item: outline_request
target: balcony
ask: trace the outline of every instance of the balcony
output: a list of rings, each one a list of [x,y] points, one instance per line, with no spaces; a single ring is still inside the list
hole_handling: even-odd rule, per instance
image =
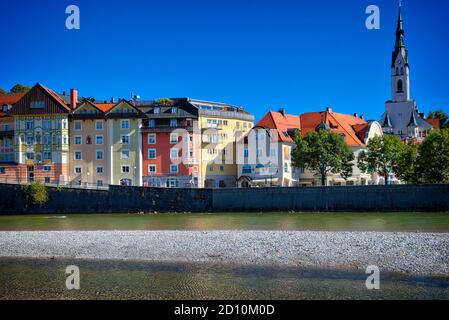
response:
[[[142,127],[141,132],[144,133],[167,133],[172,132],[177,129],[181,129],[185,130],[189,132],[193,132],[193,126],[186,123],[177,123],[179,124],[175,127],[174,127],[170,125],[157,125],[154,127]]]

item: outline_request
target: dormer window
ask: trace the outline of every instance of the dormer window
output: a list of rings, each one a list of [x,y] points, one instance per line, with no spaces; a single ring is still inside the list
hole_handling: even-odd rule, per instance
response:
[[[2,112],[6,113],[7,111],[8,113],[8,105],[4,104],[2,107]]]
[[[154,114],[159,114],[160,112],[160,108],[158,107],[156,107],[152,110],[154,110]]]
[[[172,107],[171,109],[171,113],[174,114],[178,113],[177,112],[177,107]]]

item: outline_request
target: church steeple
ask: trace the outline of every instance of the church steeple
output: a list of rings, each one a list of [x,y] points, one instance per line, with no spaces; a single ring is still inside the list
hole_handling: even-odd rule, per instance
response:
[[[392,101],[395,102],[407,101],[410,100],[410,87],[408,51],[405,45],[405,34],[403,24],[402,9],[400,4],[399,8],[397,24],[396,31],[396,36],[394,50],[392,53],[391,74],[392,78],[392,82],[391,86],[392,92]]]
[[[399,54],[402,54],[402,56],[405,61],[405,63],[408,63],[408,50],[406,49],[405,42],[405,32],[403,28],[403,22],[401,6],[399,6],[399,10],[398,17],[396,32],[396,37],[394,50],[392,56],[392,65],[393,67]]]

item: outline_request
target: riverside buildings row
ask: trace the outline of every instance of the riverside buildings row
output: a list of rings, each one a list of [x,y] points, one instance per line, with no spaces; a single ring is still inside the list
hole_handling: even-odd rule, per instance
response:
[[[310,131],[323,129],[338,133],[356,155],[366,147],[370,139],[376,135],[395,134],[406,140],[413,139],[419,142],[432,130],[439,127],[438,120],[425,118],[410,95],[410,67],[401,11],[399,10],[395,43],[391,64],[391,99],[386,102],[386,110],[379,121],[365,121],[361,116],[338,114],[328,107],[325,111],[293,115],[287,114],[285,110],[267,113],[254,127],[254,116],[246,112],[243,108],[226,104],[185,98],[179,99],[164,99],[154,102],[114,100],[108,102],[91,99],[79,99],[77,90],[72,89],[70,95],[58,94],[38,83],[26,94],[0,94],[0,182],[23,182],[39,181],[50,184],[83,184],[101,186],[109,184],[122,185],[140,185],[158,187],[199,187],[300,186],[319,185],[320,178],[316,173],[292,166],[293,135],[297,132],[305,136]],[[345,179],[336,174],[328,176],[327,185],[361,185],[382,183],[381,178],[360,172],[354,162],[352,178]]]

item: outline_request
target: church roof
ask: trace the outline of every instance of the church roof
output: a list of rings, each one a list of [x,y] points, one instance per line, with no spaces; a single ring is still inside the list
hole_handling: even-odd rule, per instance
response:
[[[387,113],[386,111],[385,116],[382,126],[384,128],[391,128],[392,126],[392,125],[388,112]]]
[[[411,118],[409,123],[408,126],[411,127],[417,127],[419,126],[418,123],[415,113],[416,112],[412,112],[411,114]]]
[[[396,61],[396,60],[400,53],[402,55],[406,64],[408,64],[408,51],[405,45],[405,32],[403,28],[403,22],[401,10],[401,7],[399,7],[399,11],[397,24],[396,35],[395,46],[394,50],[392,54],[392,66],[393,68]]]

